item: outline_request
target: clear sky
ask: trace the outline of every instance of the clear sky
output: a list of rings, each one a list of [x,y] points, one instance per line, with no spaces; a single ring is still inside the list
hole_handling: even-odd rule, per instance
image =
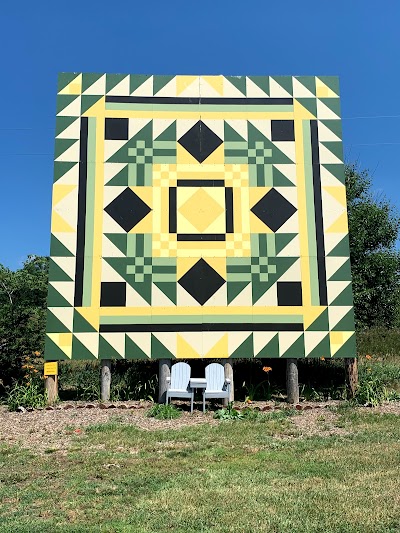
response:
[[[318,0],[246,0],[161,1],[139,0],[109,2],[88,0],[74,1],[40,0],[36,2],[23,0],[3,2],[0,16],[1,73],[0,176],[0,262],[13,269],[18,268],[28,254],[48,255],[49,251],[51,194],[57,73],[61,71],[160,74],[303,75],[340,75],[345,154],[348,161],[358,161],[361,166],[370,170],[374,177],[374,189],[385,194],[395,205],[400,206],[399,168],[400,136],[400,47],[399,38],[400,4],[399,0],[335,0],[330,2]]]

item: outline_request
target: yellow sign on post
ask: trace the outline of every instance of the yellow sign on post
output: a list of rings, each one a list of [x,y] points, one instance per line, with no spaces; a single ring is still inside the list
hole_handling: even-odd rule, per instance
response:
[[[44,374],[45,376],[58,375],[58,363],[56,362],[47,362],[45,363],[44,364]]]

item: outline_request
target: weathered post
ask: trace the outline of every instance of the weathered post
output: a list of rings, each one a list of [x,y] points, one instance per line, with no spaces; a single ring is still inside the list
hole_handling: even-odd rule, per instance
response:
[[[47,404],[50,405],[54,404],[58,398],[58,363],[55,361],[51,362],[46,362],[44,365],[45,387],[47,394]]]
[[[345,361],[346,384],[348,395],[351,399],[355,396],[358,386],[358,369],[357,358],[345,358],[344,363]]]
[[[171,374],[171,359],[159,359],[159,390],[158,403],[165,403],[166,399],[167,383],[167,379]]]
[[[224,398],[223,405],[225,406],[229,405],[227,404],[234,401],[234,387],[233,366],[233,361],[230,359],[224,363],[225,379],[230,379],[230,393],[229,398]]]
[[[287,360],[286,373],[287,401],[290,404],[297,404],[299,401],[299,391],[298,372],[297,359],[291,358]]]
[[[110,401],[111,377],[111,360],[107,359],[102,359],[101,362],[101,401]]]

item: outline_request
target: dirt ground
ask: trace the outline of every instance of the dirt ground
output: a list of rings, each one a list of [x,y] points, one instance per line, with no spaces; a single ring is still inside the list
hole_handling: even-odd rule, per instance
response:
[[[66,450],[74,437],[85,432],[87,426],[115,421],[124,424],[130,424],[147,431],[163,429],[178,429],[185,426],[191,426],[205,423],[212,424],[220,424],[218,420],[213,419],[213,412],[202,413],[199,405],[192,415],[185,409],[180,418],[172,420],[160,420],[146,417],[147,411],[151,404],[144,402],[123,402],[107,405],[101,404],[63,403],[51,410],[40,410],[20,412],[9,412],[4,406],[0,406],[0,444],[17,445],[42,453],[48,450]],[[299,438],[314,435],[328,436],[336,434],[343,435],[348,434],[346,429],[337,425],[338,415],[326,407],[335,406],[338,402],[331,402],[317,403],[305,402],[297,407],[301,416],[292,416],[290,420],[295,431],[292,437]],[[400,414],[400,402],[393,402],[376,408],[357,408],[371,412]],[[262,402],[254,402],[250,407],[264,411],[269,411],[277,409],[273,404]],[[234,407],[243,408],[244,404],[238,404]]]

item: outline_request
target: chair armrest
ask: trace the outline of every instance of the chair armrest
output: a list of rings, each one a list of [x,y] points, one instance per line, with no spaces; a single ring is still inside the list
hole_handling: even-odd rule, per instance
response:
[[[226,384],[230,384],[231,382],[232,381],[228,378],[226,378],[225,381]]]
[[[166,382],[169,383],[170,383],[171,379],[170,377],[166,377]]]

